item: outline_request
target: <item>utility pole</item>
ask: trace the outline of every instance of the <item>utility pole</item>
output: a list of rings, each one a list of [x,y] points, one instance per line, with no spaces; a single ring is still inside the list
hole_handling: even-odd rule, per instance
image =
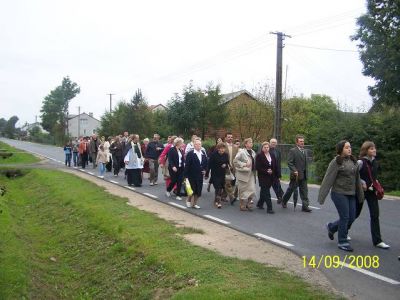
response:
[[[281,122],[282,118],[281,114],[282,92],[282,61],[283,41],[285,37],[292,37],[281,32],[270,32],[270,34],[277,34],[277,53],[276,76],[276,85],[275,106],[274,129],[274,137],[281,143]]]
[[[112,96],[116,94],[114,94],[110,93],[106,95],[109,95],[110,99],[109,98],[110,104],[110,114],[112,111]]]
[[[78,106],[78,140],[80,136],[80,106]]]

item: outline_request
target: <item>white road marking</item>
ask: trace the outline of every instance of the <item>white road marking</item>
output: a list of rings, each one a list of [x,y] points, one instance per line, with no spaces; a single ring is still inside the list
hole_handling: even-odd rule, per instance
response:
[[[260,238],[271,241],[278,244],[288,247],[294,247],[294,245],[289,243],[272,237],[259,233],[255,233],[254,235]]]
[[[391,284],[398,285],[400,284],[400,282],[397,281],[387,277],[377,274],[367,270],[355,267],[346,263],[341,262],[341,264],[349,269],[360,272],[364,274],[372,277],[386,282]]]
[[[88,172],[84,169],[78,169],[83,172]]]
[[[184,206],[173,202],[168,202],[169,204],[183,209],[187,209],[188,208]]]
[[[152,194],[148,193],[143,193],[143,194],[155,199],[158,199],[158,197]]]
[[[211,219],[220,223],[225,224],[225,225],[230,224],[230,222],[220,219],[216,217],[214,217],[210,215],[204,215],[204,217]]]
[[[308,206],[311,208],[319,210],[322,209],[320,207]],[[294,205],[295,204],[291,201],[289,201],[287,202]],[[275,198],[271,197],[272,200],[277,200],[279,199]],[[302,204],[298,203],[297,202],[297,206],[302,206]]]
[[[124,186],[124,187],[133,191],[136,191],[136,189],[132,187],[128,186]]]
[[[118,182],[111,180],[108,181],[111,182],[115,184],[120,184]]]

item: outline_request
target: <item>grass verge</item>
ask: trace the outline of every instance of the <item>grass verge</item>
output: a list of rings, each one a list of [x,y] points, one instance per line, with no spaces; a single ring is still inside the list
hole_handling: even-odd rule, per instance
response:
[[[197,231],[190,228],[177,228],[172,224],[151,214],[126,205],[126,199],[111,195],[92,183],[59,171],[31,170],[25,176],[12,179],[0,176],[0,184],[6,186],[7,192],[0,200],[0,262],[0,299],[16,299],[20,298],[39,299],[212,299],[331,299],[335,297],[314,288],[300,279],[272,268],[254,262],[224,257],[216,253],[191,244],[183,239],[182,234]]]
[[[0,143],[0,149],[4,149],[5,151],[9,153],[13,153],[14,154],[10,157],[4,159],[0,156],[0,165],[5,164],[26,164],[35,163],[40,161],[40,159],[31,154],[27,153],[22,150],[13,147],[5,143],[1,142]]]

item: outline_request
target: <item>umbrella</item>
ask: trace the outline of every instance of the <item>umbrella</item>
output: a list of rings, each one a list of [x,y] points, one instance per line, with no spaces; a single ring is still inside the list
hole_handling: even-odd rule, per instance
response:
[[[293,176],[295,176],[295,187],[294,192],[297,188],[298,190],[298,174]],[[298,201],[297,197],[293,197],[294,207],[294,211],[296,210],[297,202]]]

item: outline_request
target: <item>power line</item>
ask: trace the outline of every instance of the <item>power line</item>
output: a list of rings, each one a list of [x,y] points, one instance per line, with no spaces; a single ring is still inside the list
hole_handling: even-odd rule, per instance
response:
[[[290,46],[304,48],[306,48],[318,50],[332,51],[341,52],[349,52],[356,53],[359,51],[355,50],[345,49],[341,49],[327,48],[317,47],[302,45],[288,43],[284,45]]]

